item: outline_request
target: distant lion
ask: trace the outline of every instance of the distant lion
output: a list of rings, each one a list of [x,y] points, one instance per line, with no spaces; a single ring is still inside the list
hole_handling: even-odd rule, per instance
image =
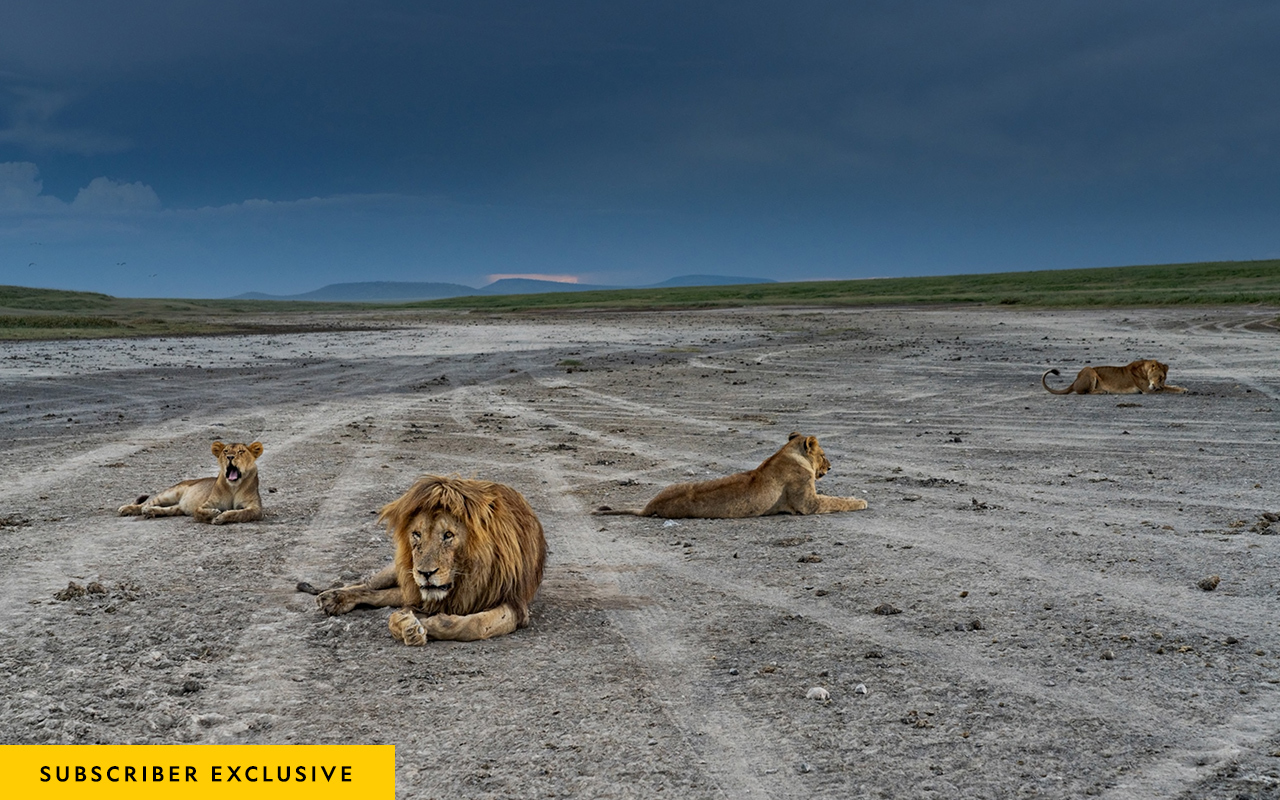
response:
[[[393,637],[407,645],[423,645],[430,639],[473,641],[509,633],[528,624],[529,606],[542,580],[547,548],[541,523],[523,496],[509,486],[485,481],[427,475],[419,479],[405,494],[382,509],[378,520],[387,524],[394,543],[395,561],[365,582],[318,593],[317,605],[328,615],[344,614],[361,605],[376,607],[401,606],[388,621]],[[317,593],[309,583],[298,583],[298,590]]]
[[[1154,393],[1164,391],[1179,393],[1187,392],[1185,388],[1167,384],[1168,365],[1153,359],[1134,361],[1122,367],[1114,366],[1084,367],[1070,386],[1062,389],[1051,388],[1047,383],[1047,375],[1060,375],[1056,367],[1042,374],[1042,384],[1046,390],[1054,394],[1115,394]]]
[[[739,518],[781,514],[811,514],[862,510],[868,506],[864,499],[826,496],[817,494],[815,482],[829,471],[831,465],[816,438],[793,432],[784,446],[752,470],[708,481],[677,484],[663,489],[642,509],[614,509],[602,505],[591,513],[599,515],[628,515],[670,518]]]
[[[143,496],[135,503],[122,506],[118,509],[119,515],[152,517],[188,515],[199,521],[215,524],[224,524],[260,520],[263,515],[256,460],[264,451],[263,445],[256,441],[248,445],[241,443],[226,444],[216,440],[211,446],[212,454],[218,458],[220,468],[218,476],[183,481],[150,498]]]

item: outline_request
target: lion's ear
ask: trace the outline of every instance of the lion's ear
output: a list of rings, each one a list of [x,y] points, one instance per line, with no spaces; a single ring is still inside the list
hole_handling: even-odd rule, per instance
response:
[[[255,441],[248,446],[248,450],[252,453],[255,458],[257,458],[261,456],[264,450],[263,446],[260,441]]]
[[[227,446],[222,441],[213,441],[211,448],[212,454],[216,457],[220,457]]]
[[[806,451],[811,452],[819,445],[816,437],[810,436],[806,438],[805,443]]]
[[[788,437],[788,442],[789,442],[802,435],[799,431],[792,431]]]

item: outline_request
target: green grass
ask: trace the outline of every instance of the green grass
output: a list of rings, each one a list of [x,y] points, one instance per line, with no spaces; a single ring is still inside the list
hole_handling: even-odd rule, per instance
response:
[[[427,314],[451,310],[501,313],[570,310],[661,310],[772,305],[809,307],[949,304],[1018,307],[1117,307],[1252,304],[1280,306],[1280,260],[1240,262],[1220,262],[904,278],[595,291],[502,296],[473,296],[403,304],[327,303],[245,300],[135,299],[92,293],[0,286],[0,339],[117,337],[126,336],[224,334],[363,327],[394,327]]]
[[[84,338],[219,334],[327,329],[339,324],[331,320],[317,321],[315,313],[352,314],[351,324],[378,325],[379,314],[386,306],[356,303],[319,303],[209,299],[167,299],[121,298],[96,293],[54,290],[2,285],[0,289],[0,340]]]
[[[105,317],[57,315],[25,316],[0,315],[0,329],[11,328],[54,329],[115,328],[121,326],[118,321]]]
[[[1046,307],[1114,307],[1201,304],[1280,304],[1280,260],[1244,262],[1224,262],[881,279],[577,292],[509,296],[452,298],[409,304],[421,308],[505,311],[588,308],[647,309],[772,305],[841,306],[945,304],[975,304]]]

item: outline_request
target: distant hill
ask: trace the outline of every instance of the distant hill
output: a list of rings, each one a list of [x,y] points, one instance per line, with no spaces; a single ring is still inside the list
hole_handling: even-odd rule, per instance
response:
[[[406,302],[481,295],[512,295],[636,288],[659,288],[730,285],[764,283],[777,283],[770,279],[706,275],[690,275],[671,278],[660,283],[643,286],[614,286],[570,283],[518,278],[501,279],[479,289],[460,284],[429,282],[359,282],[330,284],[309,292],[290,295],[275,295],[257,292],[241,294],[229,299],[279,300],[331,302]]]
[[[675,277],[659,283],[637,288],[659,288],[703,286],[737,285],[767,283],[776,283],[777,281],[769,279],[727,276],[703,275],[688,275]]]
[[[572,283],[518,278],[500,279],[483,287],[478,292],[487,295],[500,295],[533,294],[551,292],[563,292],[601,290],[612,290],[626,287]]]
[[[309,292],[291,295],[276,295],[254,292],[238,295],[230,299],[285,300],[331,302],[405,302],[481,294],[480,290],[460,284],[438,282],[389,282],[377,281],[330,284]]]

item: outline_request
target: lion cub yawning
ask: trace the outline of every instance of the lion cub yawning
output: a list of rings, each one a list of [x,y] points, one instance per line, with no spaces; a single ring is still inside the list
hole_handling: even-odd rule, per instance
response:
[[[1151,359],[1134,361],[1124,366],[1113,366],[1083,367],[1071,385],[1062,389],[1051,388],[1045,380],[1049,374],[1060,375],[1056,367],[1042,374],[1042,386],[1052,394],[1080,393],[1113,394],[1154,393],[1164,391],[1179,393],[1186,392],[1185,388],[1166,384],[1168,365]]]
[[[168,488],[151,498],[141,497],[137,503],[121,506],[117,512],[123,516],[138,515],[149,517],[188,515],[202,522],[221,524],[259,520],[263,516],[256,459],[262,454],[264,448],[260,442],[226,444],[216,440],[211,446],[212,454],[218,458],[220,469],[217,477],[187,480]]]
[[[752,470],[708,481],[677,484],[663,489],[642,509],[613,509],[607,506],[598,507],[591,513],[599,515],[628,515],[670,518],[738,518],[780,514],[808,514],[863,510],[868,506],[864,499],[826,496],[817,494],[815,480],[825,475],[831,466],[816,438],[792,432],[787,444]]]

